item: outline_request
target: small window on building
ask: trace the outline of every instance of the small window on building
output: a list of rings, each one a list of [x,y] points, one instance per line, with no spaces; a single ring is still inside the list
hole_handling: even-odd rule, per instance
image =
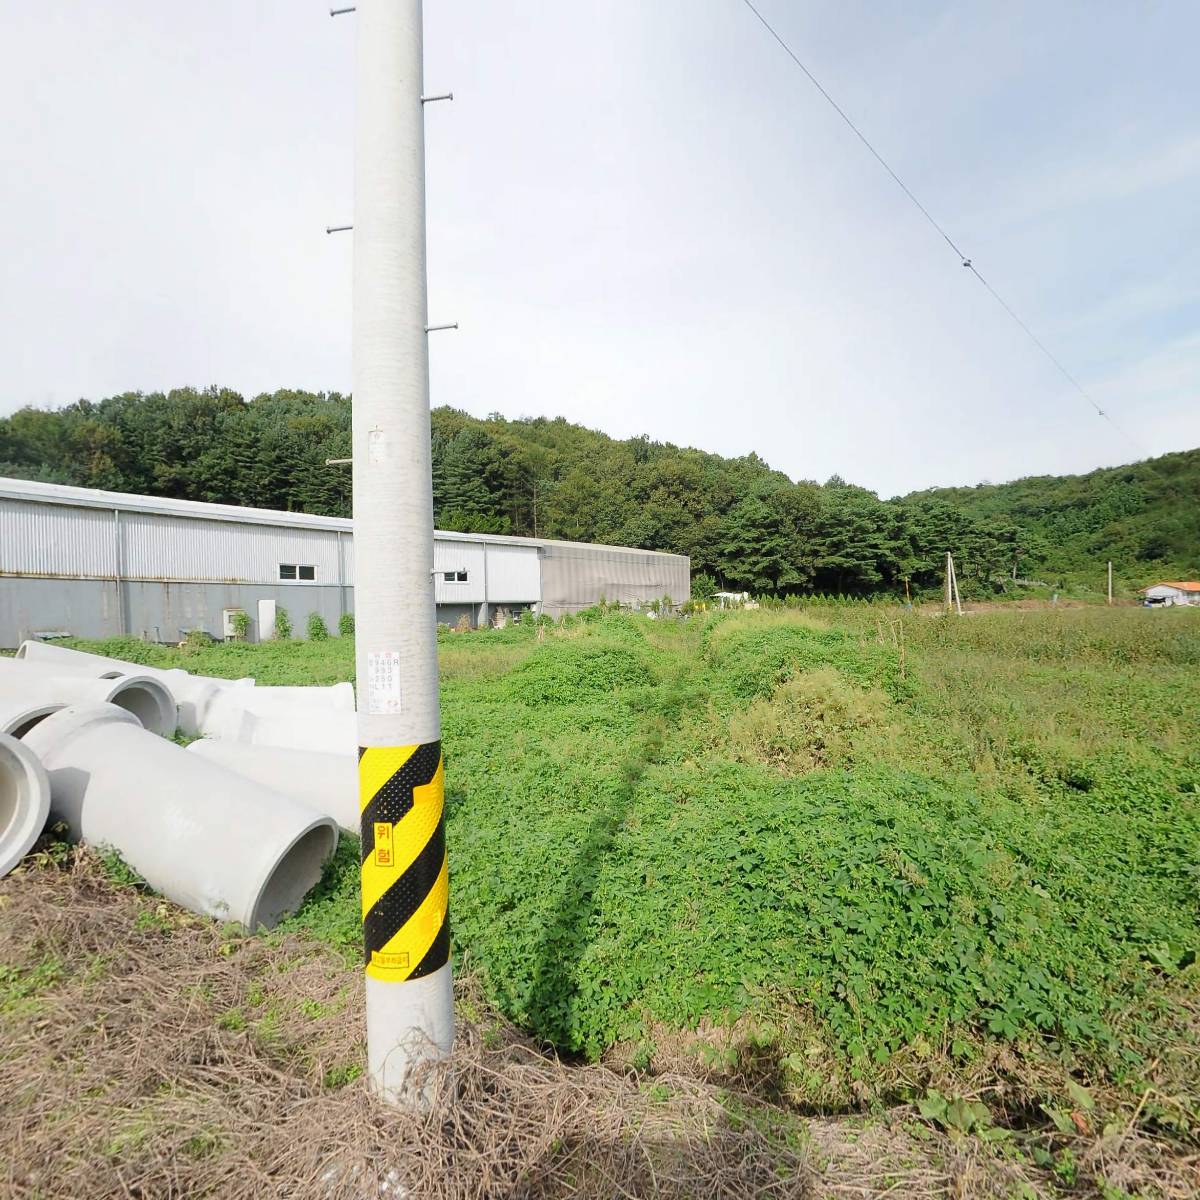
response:
[[[464,570],[448,571],[443,572],[443,580],[448,583],[459,582],[468,582],[468,572]]]
[[[315,581],[315,566],[298,564],[281,564],[279,566],[279,578],[283,581]]]

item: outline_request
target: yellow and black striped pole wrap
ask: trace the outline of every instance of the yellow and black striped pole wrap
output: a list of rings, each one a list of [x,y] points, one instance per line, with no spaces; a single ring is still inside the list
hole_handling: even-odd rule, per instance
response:
[[[378,980],[399,982],[431,974],[449,960],[448,880],[444,830],[444,776],[440,741],[411,746],[359,748],[359,769],[362,857],[362,915],[367,973]]]

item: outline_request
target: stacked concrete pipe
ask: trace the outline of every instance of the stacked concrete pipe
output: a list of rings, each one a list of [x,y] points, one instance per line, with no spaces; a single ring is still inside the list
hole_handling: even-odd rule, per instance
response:
[[[14,737],[0,733],[0,878],[9,873],[32,847],[46,824],[51,802],[51,788],[46,772],[34,753]]]
[[[250,732],[260,717],[270,731],[276,718],[298,718],[317,740],[315,747],[303,739],[304,731],[294,737],[285,730],[260,736],[284,739],[268,743],[331,751],[339,735],[330,731],[321,732],[328,714],[353,714],[355,707],[353,686],[348,683],[308,687],[255,687],[253,678],[230,680],[191,674],[180,669],[157,669],[38,641],[25,641],[17,651],[18,658],[37,663],[49,663],[76,671],[111,676],[117,674],[152,675],[172,690],[179,707],[179,729],[189,736],[204,735],[233,740],[260,741]],[[358,741],[353,720],[333,718],[333,727],[349,732],[341,739],[353,754]]]
[[[59,672],[55,665],[0,657],[0,699],[14,703],[23,698],[29,702],[55,705],[111,703],[130,711],[146,729],[162,736],[173,736],[177,725],[177,707],[174,697],[162,682],[148,675],[136,674],[97,678],[78,673]]]
[[[293,716],[265,716],[253,714],[249,722],[246,740],[257,746],[305,749],[340,756],[346,756],[357,761],[357,719],[354,713],[338,713],[318,714],[312,713]]]
[[[51,663],[64,672],[89,674],[95,677],[113,678],[123,675],[150,676],[162,683],[170,690],[178,706],[178,729],[191,737],[203,732],[206,716],[218,695],[227,689],[251,688],[254,679],[229,680],[193,675],[178,668],[162,669],[76,650],[50,643],[33,640],[22,643],[15,654],[18,659],[36,663]]]
[[[360,831],[358,764],[354,754],[335,754],[206,738],[190,743],[188,750],[263,785],[278,791],[335,820],[344,830],[358,836]]]
[[[344,712],[301,711],[288,714],[262,714],[232,705],[227,711],[222,704],[223,718],[213,725],[214,736],[225,740],[238,741],[256,746],[316,752],[345,757],[357,761],[356,714]]]
[[[198,730],[203,736],[225,740],[292,747],[297,749],[354,754],[356,750],[356,723],[353,688],[348,682],[328,687],[240,687],[220,690],[205,706]]]
[[[50,779],[52,818],[64,822],[72,836],[97,847],[111,847],[157,891],[194,912],[254,928],[274,926],[318,882],[323,866],[337,846],[336,822],[295,801],[143,730],[129,711],[105,704],[65,708],[39,722],[24,735],[25,745],[39,757]]]
[[[341,712],[353,713],[355,709],[354,687],[346,681],[332,685],[294,686],[267,686],[257,685],[250,689],[239,691],[238,696],[249,709],[261,715],[285,715],[297,711]]]

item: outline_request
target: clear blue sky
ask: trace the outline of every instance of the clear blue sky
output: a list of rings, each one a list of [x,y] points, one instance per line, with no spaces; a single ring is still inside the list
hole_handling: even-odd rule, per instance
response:
[[[427,87],[457,96],[427,112],[431,319],[463,324],[433,341],[432,400],[480,414],[561,415],[623,437],[638,433],[730,454],[754,451],[795,478],[839,474],[889,495],[916,487],[1085,469],[1140,457],[1028,344],[738,0],[426,0]],[[6,244],[0,280],[0,412],[129,390],[218,383],[251,394],[280,386],[349,390],[350,239],[322,229],[351,219],[352,16],[329,20],[326,4],[295,0],[31,4],[2,0],[0,194]],[[943,3],[758,0],[759,6],[966,252],[1147,454],[1200,445],[1200,7],[1193,2]]]

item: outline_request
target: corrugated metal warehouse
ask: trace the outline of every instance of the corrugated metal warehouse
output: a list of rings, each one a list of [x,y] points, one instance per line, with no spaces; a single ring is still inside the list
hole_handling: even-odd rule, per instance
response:
[[[250,638],[257,641],[260,623],[269,627],[273,603],[287,610],[298,633],[311,612],[319,612],[332,630],[343,613],[353,612],[353,521],[346,519],[123,494],[0,478],[0,646],[11,647],[40,632],[99,638],[123,633],[169,643],[195,628],[222,637],[225,610],[243,609],[250,618]],[[633,606],[666,596],[678,604],[690,596],[689,559],[680,555],[551,540],[438,532],[434,544],[434,584],[439,622],[456,624],[465,614],[473,625],[486,622],[497,609],[561,616],[606,599]]]

